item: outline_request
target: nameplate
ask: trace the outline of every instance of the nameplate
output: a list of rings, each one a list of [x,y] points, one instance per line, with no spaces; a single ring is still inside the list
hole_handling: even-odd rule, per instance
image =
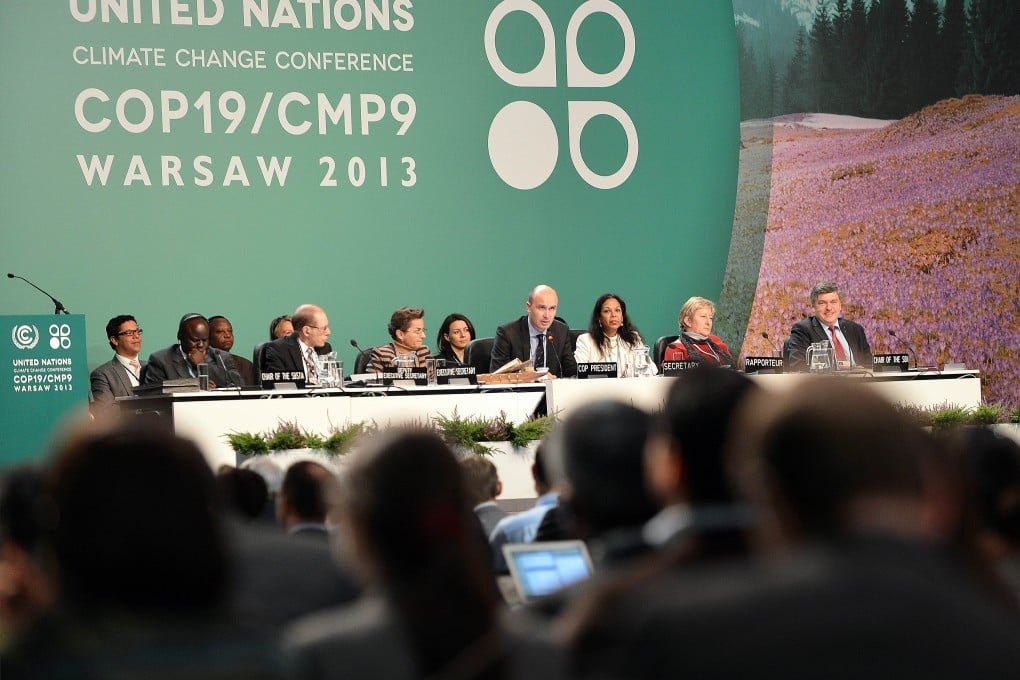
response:
[[[907,371],[909,368],[909,355],[906,353],[892,353],[888,354],[875,354],[873,357],[873,370],[881,372],[892,371]]]
[[[447,385],[451,384],[454,385],[477,384],[476,376],[477,372],[476,367],[472,366],[456,366],[436,369],[437,384]]]
[[[675,376],[686,370],[692,369],[697,367],[699,362],[692,360],[687,360],[685,361],[664,361],[662,364],[662,374],[666,376]]]
[[[749,356],[745,358],[744,367],[745,373],[783,373],[785,366],[784,360],[779,357],[755,356]]]
[[[263,389],[301,389],[305,387],[306,377],[304,371],[278,371],[274,372],[262,372],[260,382]]]
[[[412,381],[417,385],[427,385],[427,369],[424,367],[415,367],[413,368],[391,368],[377,374],[377,377],[382,380],[384,385],[393,384],[394,381]]]
[[[606,378],[614,378],[618,377],[618,364],[615,362],[594,362],[590,363],[577,363],[577,379],[583,379]]]

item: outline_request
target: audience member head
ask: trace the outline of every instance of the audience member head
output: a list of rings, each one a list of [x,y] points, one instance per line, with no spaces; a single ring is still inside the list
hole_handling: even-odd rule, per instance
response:
[[[550,436],[539,442],[535,450],[535,456],[532,466],[532,475],[535,485],[536,495],[541,496],[550,492],[555,488],[559,488],[561,480],[566,474],[554,475],[550,473],[549,449],[553,445],[549,442],[556,440],[560,436],[558,428]]]
[[[331,332],[328,319],[323,309],[315,305],[305,304],[297,308],[292,316],[293,333],[307,346],[315,348],[323,347],[327,342]]]
[[[774,520],[783,540],[829,540],[857,532],[886,532],[918,538],[930,538],[931,528],[925,524],[925,476],[930,464],[931,443],[921,430],[911,425],[888,403],[865,387],[834,379],[811,379],[777,399],[775,394],[761,395],[747,402],[734,451],[740,477],[749,493],[770,512],[765,519]]]
[[[829,325],[836,323],[842,311],[842,302],[840,290],[837,284],[833,282],[819,282],[812,289],[810,293],[810,301],[816,316],[822,324]]]
[[[424,342],[426,332],[424,326],[424,319],[425,311],[419,308],[401,307],[394,311],[388,325],[388,333],[398,347],[414,350],[421,346]]]
[[[234,344],[234,337],[232,325],[226,317],[218,315],[209,317],[208,321],[210,329],[210,345],[215,348],[226,352],[230,352]]]
[[[250,470],[258,474],[265,481],[269,495],[273,497],[279,493],[282,482],[283,475],[283,471],[277,463],[269,457],[263,456],[255,456],[243,462],[240,467],[243,469]]]
[[[658,509],[646,490],[643,462],[643,455],[650,428],[650,417],[644,412],[630,405],[615,401],[603,401],[584,405],[572,412],[561,427],[561,444],[567,481],[564,501],[571,512],[577,535],[586,540],[616,529],[633,529],[639,527],[654,515]]]
[[[118,315],[109,320],[106,326],[108,341],[112,349],[118,354],[132,359],[137,357],[142,347],[142,331],[133,315]]]
[[[608,346],[609,338],[618,336],[626,342],[632,345],[637,343],[640,337],[628,314],[625,301],[619,296],[613,293],[605,293],[596,300],[590,317],[588,329],[590,335],[597,345],[604,349]]]
[[[526,309],[531,325],[539,331],[545,332],[552,324],[556,318],[558,306],[558,294],[552,287],[543,284],[535,287],[530,293],[526,305]]]
[[[19,467],[6,472],[0,485],[0,632],[16,633],[27,628],[50,608],[56,597],[53,583],[43,568],[40,558],[42,539],[40,516],[45,509],[44,478],[41,471],[32,467]]]
[[[277,519],[286,530],[300,523],[311,523],[322,524],[326,521],[327,507],[326,500],[330,485],[336,481],[333,473],[323,466],[313,461],[300,461],[291,465],[285,473],[276,502]]]
[[[253,520],[259,518],[264,511],[269,498],[267,482],[256,472],[246,469],[227,466],[219,470],[216,476],[216,482],[222,505],[227,511],[244,520]]]
[[[491,568],[491,557],[478,532],[460,465],[446,444],[433,433],[411,430],[390,430],[354,454],[345,474],[339,506],[341,525],[350,539],[355,564],[361,573],[381,587],[400,618],[416,657],[419,677],[435,673],[491,629],[499,596]]]
[[[196,313],[187,313],[180,319],[177,338],[184,353],[188,354],[193,348],[203,351],[208,347],[210,334],[208,321],[203,315]]]
[[[228,572],[227,553],[219,525],[213,475],[195,444],[156,429],[124,428],[111,431],[90,431],[68,439],[58,448],[48,485],[55,513],[49,527],[56,572],[63,603],[70,609],[93,615],[105,609],[155,615],[171,612],[207,610],[219,604],[225,593]]]
[[[686,301],[679,312],[678,319],[680,332],[703,336],[707,336],[711,334],[715,311],[715,306],[713,302],[703,297],[693,296]]]
[[[462,355],[467,344],[476,337],[475,328],[469,319],[461,314],[455,313],[447,316],[444,320],[437,335],[437,348],[439,354],[447,353],[453,350]]]
[[[469,501],[472,507],[494,500],[502,491],[502,483],[499,478],[497,469],[493,462],[484,456],[472,455],[461,460],[460,464],[464,473]]]
[[[291,315],[281,315],[272,320],[269,327],[269,334],[270,340],[273,340],[290,335],[294,332]]]

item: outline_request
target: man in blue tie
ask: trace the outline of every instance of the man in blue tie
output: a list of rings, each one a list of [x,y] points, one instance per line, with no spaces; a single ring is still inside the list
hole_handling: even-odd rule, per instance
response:
[[[490,371],[494,371],[515,358],[524,361],[533,358],[535,369],[547,368],[551,377],[576,377],[577,369],[570,340],[570,332],[565,324],[556,320],[558,305],[558,296],[555,290],[547,285],[539,285],[532,290],[526,302],[526,315],[502,325],[497,329],[491,353]]]

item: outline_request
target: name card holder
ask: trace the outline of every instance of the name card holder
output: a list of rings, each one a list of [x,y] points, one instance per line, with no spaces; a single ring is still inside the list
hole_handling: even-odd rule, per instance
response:
[[[608,378],[618,378],[618,364],[615,362],[593,362],[591,363],[581,363],[577,364],[577,379],[583,379]]]
[[[909,370],[909,355],[906,353],[891,353],[889,354],[875,354],[873,357],[873,372],[904,372]]]
[[[306,385],[306,376],[304,371],[280,371],[276,372],[262,372],[260,382],[263,390],[286,390],[303,389]]]
[[[475,366],[455,366],[453,367],[437,368],[436,371],[437,384],[444,385],[472,385],[477,384],[477,371]]]
[[[662,364],[662,374],[665,376],[677,376],[684,371],[698,367],[698,362],[693,360],[688,360],[686,361],[664,361]]]
[[[756,356],[746,356],[744,363],[744,373],[779,374],[784,373],[785,367],[785,363],[783,358],[778,357]]]
[[[391,368],[377,374],[378,379],[380,379],[384,385],[392,385],[402,383],[413,383],[415,385],[428,385],[427,370],[425,367],[415,367],[413,368]]]

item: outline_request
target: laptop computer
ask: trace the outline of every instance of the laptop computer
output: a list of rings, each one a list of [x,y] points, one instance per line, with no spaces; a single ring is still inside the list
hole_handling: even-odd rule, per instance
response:
[[[593,572],[593,566],[585,542],[578,540],[505,544],[502,549],[518,596],[523,603],[548,595],[572,584],[589,578]]]

